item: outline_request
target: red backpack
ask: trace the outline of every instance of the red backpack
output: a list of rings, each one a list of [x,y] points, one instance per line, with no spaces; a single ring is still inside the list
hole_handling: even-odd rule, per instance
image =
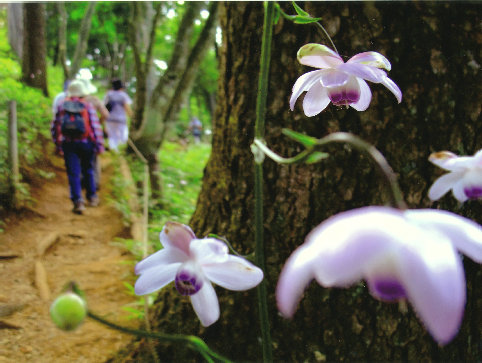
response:
[[[87,106],[83,101],[76,99],[66,98],[62,106],[61,121],[61,133],[65,136],[74,139],[79,139],[90,138],[92,134]]]

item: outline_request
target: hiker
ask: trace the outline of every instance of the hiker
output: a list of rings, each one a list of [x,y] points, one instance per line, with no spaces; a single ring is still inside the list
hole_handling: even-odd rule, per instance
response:
[[[63,91],[56,95],[53,102],[52,109],[53,117],[55,117],[59,104],[63,102],[66,96],[66,92],[69,85],[71,81],[70,80],[66,80],[63,85]]]
[[[200,143],[201,139],[202,131],[202,124],[200,120],[196,117],[192,117],[191,121],[188,128],[189,130],[192,134],[194,138],[196,144]]]
[[[63,155],[67,172],[70,190],[70,197],[74,205],[73,212],[81,215],[85,209],[85,205],[81,188],[81,177],[85,179],[87,205],[96,207],[99,203],[95,185],[93,164],[95,155],[104,151],[102,130],[94,108],[83,99],[88,93],[85,88],[83,82],[79,80],[73,80],[68,87],[66,99],[59,106],[51,126],[51,134],[56,147],[56,154]]]
[[[84,85],[87,94],[84,100],[92,105],[95,109],[99,118],[99,121],[104,131],[104,135],[107,135],[105,122],[109,116],[109,112],[101,100],[94,95],[97,91],[97,87],[92,84],[90,80],[92,77],[89,70],[90,78],[80,78],[86,74],[80,73],[77,77]],[[97,190],[101,189],[100,188],[100,184],[101,166],[96,156],[94,159],[95,182]]]
[[[127,116],[132,116],[132,111],[130,105],[132,104],[132,100],[124,90],[124,86],[121,80],[116,79],[112,81],[112,89],[107,92],[104,99],[104,103],[109,111],[109,117],[107,118],[106,125],[109,144],[109,148],[117,152],[120,145],[127,143],[128,135]]]

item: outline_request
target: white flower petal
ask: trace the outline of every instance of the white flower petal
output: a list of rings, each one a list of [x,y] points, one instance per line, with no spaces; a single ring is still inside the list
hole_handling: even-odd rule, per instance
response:
[[[192,239],[196,238],[191,228],[185,225],[175,222],[170,222],[170,221],[165,224],[160,234],[160,240],[161,244],[165,247],[175,247],[185,252],[183,253],[189,254],[189,245]]]
[[[320,68],[333,68],[340,64],[343,64],[343,61],[339,55],[335,52],[329,48],[327,46],[313,43],[305,45],[298,50],[297,55],[297,59],[301,64],[313,67]]]
[[[293,316],[304,291],[314,277],[312,265],[316,257],[310,250],[310,249],[303,245],[296,250],[289,258],[284,266],[280,275],[276,289],[276,298],[278,308],[282,315],[289,318]]]
[[[149,269],[143,272],[137,280],[135,284],[135,291],[136,295],[145,295],[160,289],[168,284],[174,280],[176,273],[178,269],[181,265],[181,263],[172,263],[172,264],[155,267]]]
[[[262,270],[243,258],[235,256],[229,256],[227,262],[203,265],[203,271],[207,278],[214,283],[222,287],[230,290],[239,291],[251,289],[260,283],[263,278],[263,274]]]
[[[338,70],[357,77],[362,78],[371,82],[376,83],[382,83],[387,76],[385,71],[377,68],[368,66],[358,63],[345,63],[337,67]]]
[[[445,344],[453,338],[459,329],[463,314],[465,302],[465,281],[463,268],[460,260],[450,242],[442,235],[435,235],[431,233],[427,233],[422,243],[402,247],[399,253],[401,275],[408,298],[418,315],[434,338],[441,344]]]
[[[428,194],[429,198],[434,201],[438,200],[450,190],[454,187],[455,183],[462,178],[462,173],[453,172],[443,175],[436,180],[430,188]]]
[[[321,74],[322,74],[320,70],[315,70],[317,71],[312,71],[304,74],[298,78],[293,87],[292,94],[290,100],[290,108],[293,112],[296,101],[299,97],[304,91],[308,91],[315,83],[320,81]]]
[[[381,83],[392,92],[395,96],[399,104],[401,102],[402,98],[402,93],[400,89],[393,80],[387,77],[385,77],[382,81]]]
[[[455,198],[462,203],[468,200],[468,196],[465,193],[465,184],[463,179],[461,179],[455,183],[452,189],[452,192]]]
[[[219,304],[216,293],[213,287],[209,281],[205,281],[203,287],[195,294],[190,296],[191,298],[191,302],[195,311],[203,326],[206,327],[211,325],[219,319],[220,313]]]
[[[336,70],[330,69],[329,70],[325,70],[321,71],[321,75],[320,79],[321,83],[324,87],[337,87],[345,85],[348,81],[349,79],[349,75],[343,72],[340,72]]]
[[[227,245],[223,242],[219,240],[212,238],[206,238],[202,239],[196,239],[191,242],[190,249],[190,253],[196,260],[199,264],[203,264],[218,263],[225,262],[228,258],[228,249]]]
[[[178,262],[184,262],[188,257],[184,252],[178,249],[168,247],[154,253],[136,264],[135,269],[135,274],[138,275],[151,268],[159,266],[164,265],[170,264]]]
[[[482,263],[482,226],[471,220],[450,212],[442,210],[426,209],[410,210],[404,212],[405,216],[409,219],[411,223],[415,223],[424,229],[434,229],[448,237],[455,248],[468,257],[478,263]]]
[[[305,115],[309,117],[314,116],[318,114],[326,108],[330,102],[330,98],[329,98],[327,93],[327,89],[318,82],[314,84],[304,97],[303,102],[303,108]]]
[[[307,238],[306,242],[311,250],[311,254],[317,257],[317,262],[314,266],[315,277],[320,284],[326,287],[334,286],[346,287],[362,279],[378,262],[391,255],[392,251],[397,248],[398,244],[403,243],[402,239],[411,228],[404,220],[402,214],[393,208],[383,207],[366,207],[342,213],[328,219],[310,233]]]
[[[367,52],[360,53],[354,56],[347,61],[347,63],[359,63],[370,66],[379,68],[383,68],[390,72],[391,68],[391,65],[387,58],[377,52],[371,51]]]
[[[441,152],[436,152],[431,154],[429,157],[429,161],[443,169],[453,171],[454,169],[453,165],[454,165],[455,160],[458,158],[457,155],[449,151],[439,151]]]
[[[363,79],[358,78],[354,77],[358,83],[360,95],[360,97],[358,101],[354,103],[353,103],[349,105],[358,111],[363,111],[367,109],[370,103],[372,98],[372,94],[370,89],[368,85]]]

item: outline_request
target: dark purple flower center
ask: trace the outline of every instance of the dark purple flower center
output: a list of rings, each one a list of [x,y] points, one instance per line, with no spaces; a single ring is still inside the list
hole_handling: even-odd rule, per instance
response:
[[[381,300],[389,302],[394,302],[406,297],[406,293],[404,288],[397,279],[379,279],[370,283],[370,289],[373,295]]]
[[[203,284],[203,280],[199,276],[188,270],[180,270],[175,278],[175,284],[176,288],[181,295],[189,296],[194,294],[198,292],[202,288]]]
[[[482,187],[472,186],[473,187],[468,187],[464,188],[464,192],[466,196],[470,199],[477,199],[482,197]]]
[[[339,106],[343,106],[355,103],[360,99],[360,93],[355,90],[351,89],[345,89],[339,89],[338,90],[333,92],[329,92],[329,95],[330,99],[334,105]]]

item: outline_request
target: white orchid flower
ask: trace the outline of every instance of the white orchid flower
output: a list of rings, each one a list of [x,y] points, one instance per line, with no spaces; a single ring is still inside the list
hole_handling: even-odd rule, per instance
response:
[[[225,243],[213,238],[197,239],[194,233],[188,226],[174,222],[167,222],[160,234],[160,240],[163,248],[138,263],[135,268],[135,272],[139,277],[135,284],[135,294],[140,295],[145,295],[160,289],[173,281],[180,294],[190,296],[193,307],[203,326],[209,326],[218,320],[220,313],[218,299],[211,282],[230,290],[240,291],[252,288],[259,284],[263,278],[263,271],[243,258],[228,254],[228,249]]]
[[[371,101],[372,95],[369,87],[365,80],[375,83],[381,83],[392,92],[400,103],[402,98],[402,94],[399,88],[391,79],[387,77],[387,73],[380,68],[390,71],[392,65],[384,56],[376,52],[366,52],[355,55],[345,63],[337,53],[324,45],[309,43],[300,48],[297,54],[298,60],[301,64],[321,69],[306,73],[297,79],[293,87],[289,108],[293,111],[296,101],[303,92],[307,91],[303,101],[303,109],[306,116],[315,116],[325,109],[331,101],[335,106],[350,106],[359,111],[363,111],[367,109]]]
[[[276,292],[278,308],[285,317],[292,317],[305,289],[312,279],[316,279],[319,284],[325,287],[347,287],[365,279],[371,295],[380,300],[390,302],[407,298],[430,333],[441,344],[447,343],[456,335],[462,320],[466,298],[464,270],[458,250],[478,263],[482,263],[482,227],[473,221],[446,211],[425,209],[403,211],[387,207],[365,207],[333,216],[314,229],[308,236],[305,243],[290,256],[281,273]]]
[[[451,189],[456,199],[463,203],[469,199],[477,199],[482,197],[482,148],[473,156],[458,156],[448,151],[444,151],[433,153],[429,156],[429,161],[438,166],[446,170],[450,171],[450,173],[445,174],[436,180],[429,190],[429,198],[432,200],[438,200]]]

